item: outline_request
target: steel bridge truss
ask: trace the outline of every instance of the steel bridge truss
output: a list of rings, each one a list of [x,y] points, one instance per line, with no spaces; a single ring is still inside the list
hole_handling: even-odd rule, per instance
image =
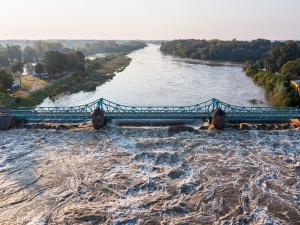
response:
[[[248,107],[236,106],[225,103],[216,99],[212,99],[208,101],[199,104],[188,106],[124,106],[102,98],[100,99],[88,104],[79,106],[63,107],[35,107],[31,108],[27,107],[23,107],[12,109],[6,112],[2,111],[0,115],[8,115],[14,117],[15,119],[36,120],[63,120],[67,121],[74,120],[91,120],[91,112],[98,107],[104,111],[106,119],[206,119],[210,118],[213,110],[220,107],[226,114],[226,120],[277,120],[300,119],[300,112],[298,108],[294,107]]]

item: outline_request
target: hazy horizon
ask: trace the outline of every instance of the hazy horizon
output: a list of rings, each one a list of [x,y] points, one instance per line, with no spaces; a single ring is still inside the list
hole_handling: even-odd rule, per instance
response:
[[[250,40],[261,38],[272,40],[300,40],[300,31],[298,30],[300,1],[294,0],[253,0],[249,1],[229,0],[184,0],[154,0],[150,1],[144,0],[129,0],[125,1],[117,0],[104,1],[100,0],[72,0],[59,1],[57,0],[47,1],[29,0],[25,1],[11,0],[0,4],[2,11],[0,15],[0,25],[1,29],[0,40],[55,40],[59,39],[70,40],[162,40],[185,39],[209,39],[231,40],[235,38],[239,40]]]

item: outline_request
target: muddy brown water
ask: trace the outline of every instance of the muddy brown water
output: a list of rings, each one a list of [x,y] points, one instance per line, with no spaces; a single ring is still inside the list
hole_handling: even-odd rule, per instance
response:
[[[300,224],[300,145],[298,128],[281,130],[236,130],[228,128],[223,131],[211,130],[201,130],[197,133],[182,132],[169,134],[169,127],[121,127],[109,125],[96,132],[89,127],[66,130],[20,129],[15,128],[0,134],[0,224],[128,224],[272,224]]]

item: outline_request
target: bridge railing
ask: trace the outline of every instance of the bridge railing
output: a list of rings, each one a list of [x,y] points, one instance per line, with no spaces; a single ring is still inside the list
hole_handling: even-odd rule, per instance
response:
[[[212,99],[202,103],[188,106],[127,106],[118,104],[102,98],[100,99],[88,104],[78,106],[62,107],[27,107],[12,109],[5,113],[18,119],[55,119],[66,120],[70,119],[75,120],[82,120],[91,119],[91,113],[98,107],[104,111],[106,119],[199,119],[204,118],[202,119],[210,118],[212,111],[217,108],[221,108],[226,114],[226,119],[241,119],[264,120],[280,120],[296,118],[300,118],[300,111],[294,107],[248,107],[236,106],[225,103],[216,99]]]
[[[218,101],[218,105],[221,109],[225,111],[226,115],[226,118],[231,119],[240,119],[271,120],[283,120],[295,118],[300,118],[300,112],[298,108],[294,107],[249,107],[235,106],[216,100]]]

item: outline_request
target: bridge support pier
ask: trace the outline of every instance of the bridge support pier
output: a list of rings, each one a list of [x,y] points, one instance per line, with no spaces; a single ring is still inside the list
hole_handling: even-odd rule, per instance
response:
[[[91,113],[92,118],[92,122],[94,129],[98,130],[99,129],[103,126],[105,122],[104,111],[102,110],[98,107]]]
[[[15,123],[14,119],[12,118],[14,117],[6,116],[0,116],[0,130],[7,130],[13,127]]]

